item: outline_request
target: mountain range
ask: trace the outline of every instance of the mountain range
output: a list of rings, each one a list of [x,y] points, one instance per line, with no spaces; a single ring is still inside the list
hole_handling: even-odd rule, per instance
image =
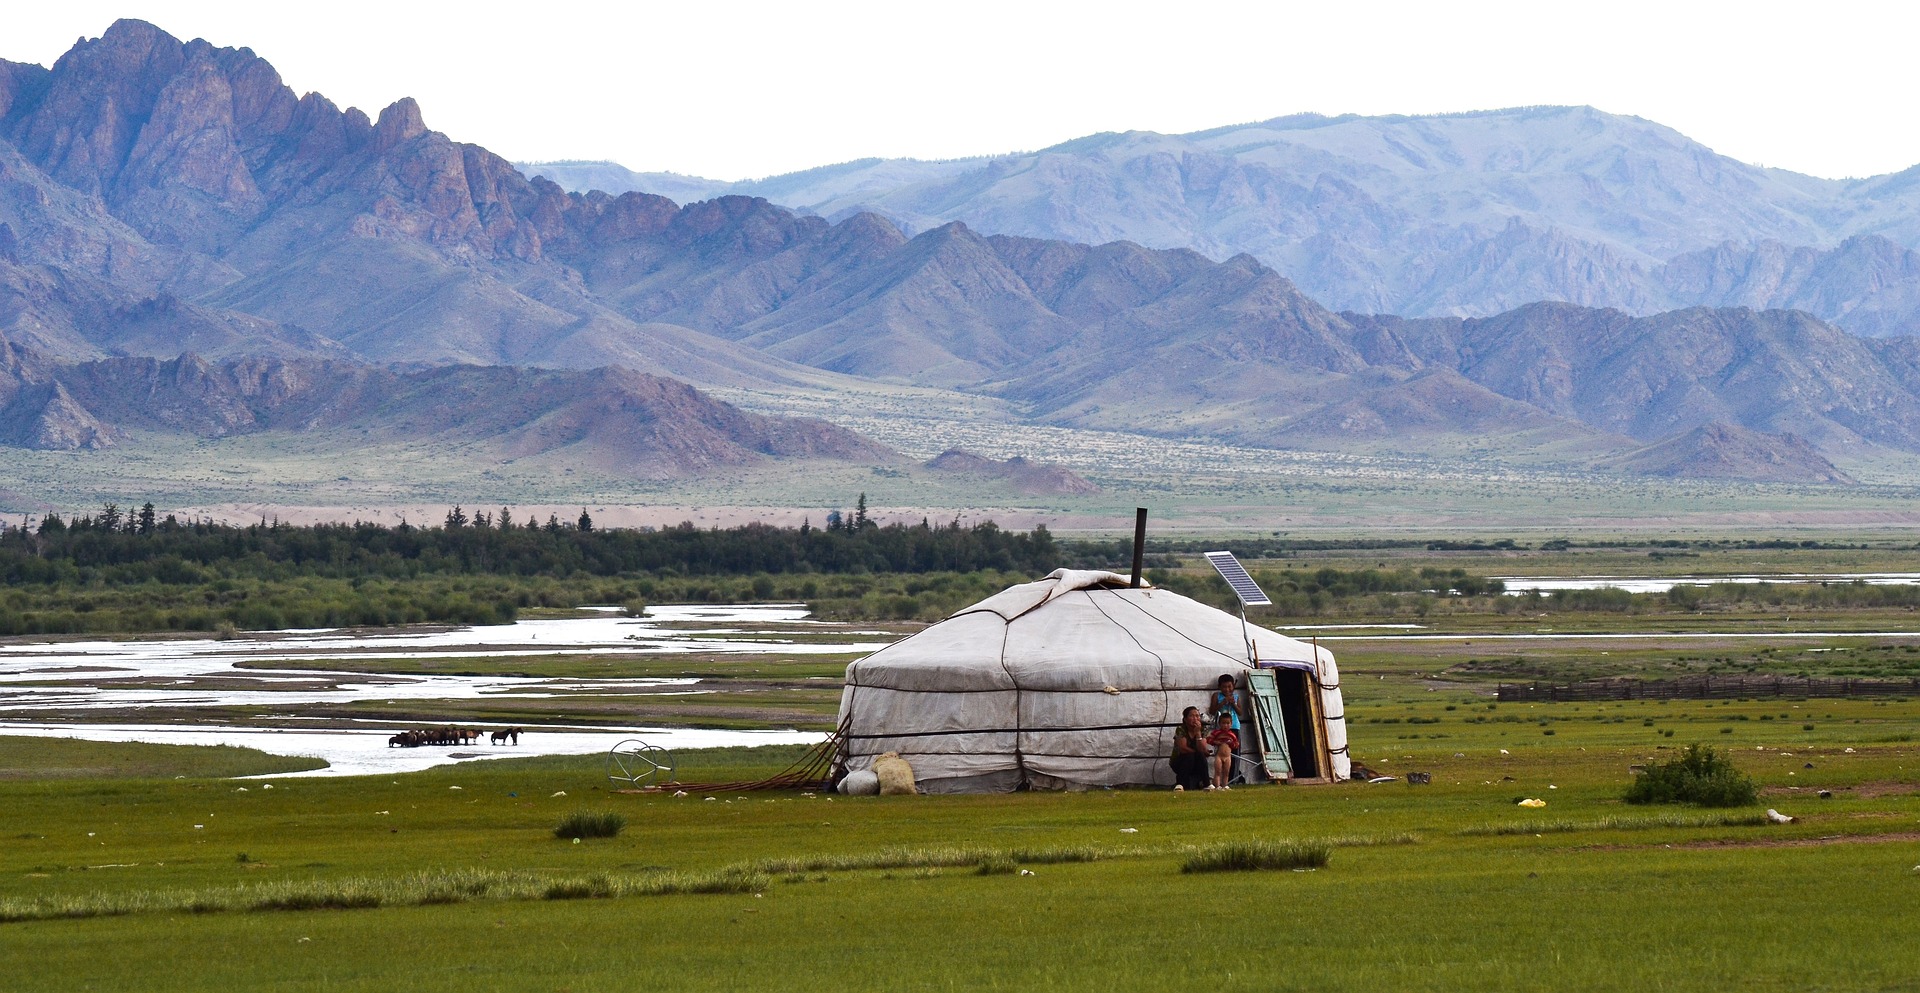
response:
[[[148,431],[210,438],[269,431],[355,434],[363,443],[403,441],[464,445],[470,453],[550,465],[586,465],[641,479],[669,479],[776,458],[823,459],[877,463],[898,462],[899,454],[844,429],[814,419],[769,417],[743,412],[678,381],[617,368],[563,370],[447,365],[404,372],[350,361],[300,358],[245,358],[212,362],[191,354],[167,360],[128,356],[73,364],[50,363],[14,345],[0,352],[0,442],[35,448],[66,450],[112,448],[132,432]]]
[[[1005,233],[993,214],[965,221],[879,209],[794,210],[760,197],[725,195],[684,204],[652,192],[575,191],[427,128],[420,107],[404,99],[373,116],[290,90],[253,52],[178,40],[146,22],[121,21],[48,67],[0,62],[0,340],[10,363],[0,383],[0,441],[45,448],[99,448],[154,430],[209,436],[266,429],[447,437],[523,458],[580,458],[666,479],[765,456],[894,461],[888,449],[823,424],[749,416],[700,390],[823,391],[851,402],[878,384],[993,394],[1036,422],[1279,447],[1437,449],[1454,440],[1620,471],[1844,483],[1833,462],[1867,448],[1920,451],[1920,349],[1910,337],[1863,337],[1804,312],[1728,305],[1656,312],[1535,302],[1554,293],[1513,290],[1518,307],[1484,315],[1396,316],[1323,306],[1268,260],[1215,247],[1149,247],[1146,228],[1070,239]],[[1727,232],[1746,214],[1786,237],[1851,222],[1818,206],[1822,182],[1768,171],[1748,178],[1805,194],[1797,214],[1743,207],[1723,180],[1699,187],[1618,178],[1615,208],[1588,219],[1586,233],[1642,226],[1646,243],[1690,252],[1685,211],[1655,203],[1707,196]],[[1374,217],[1381,240],[1352,250],[1376,267],[1453,266],[1452,286],[1566,279],[1593,269],[1577,251],[1546,267],[1520,252],[1412,251],[1410,216],[1354,200],[1303,201],[1289,210],[1332,251],[1329,231]],[[924,164],[868,163],[791,187],[881,190]],[[1136,135],[1051,149],[1024,183],[1065,170],[1080,156],[1161,137]],[[1115,186],[1108,224],[1160,210],[1146,194]],[[954,192],[997,188],[964,179],[993,163],[943,163]],[[1544,230],[1537,212],[1492,232],[1522,246]],[[1822,258],[1780,250],[1778,273],[1824,272]],[[1479,224],[1462,193],[1432,223]],[[1716,261],[1686,278],[1737,297]],[[1848,244],[1901,231],[1892,221]]]
[[[1421,117],[1295,116],[1180,135],[1134,132],[1090,135],[1035,152],[936,162],[873,158],[736,184],[630,171],[612,163],[544,163],[524,167],[571,189],[642,190],[688,199],[749,194],[833,219],[871,210],[915,232],[958,220],[981,232],[1092,243],[1126,240],[1150,247],[1191,249],[1216,260],[1250,253],[1335,309],[1421,316],[1488,316],[1542,299],[1621,309],[1640,315],[1701,305],[1802,309],[1865,335],[1912,333],[1920,321],[1920,168],[1862,180],[1828,180],[1738,162],[1653,122],[1582,107],[1530,107]]]

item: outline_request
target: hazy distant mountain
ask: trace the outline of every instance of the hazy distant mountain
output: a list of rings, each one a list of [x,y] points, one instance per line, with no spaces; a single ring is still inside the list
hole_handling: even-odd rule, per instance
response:
[[[1576,107],[1534,107],[1425,117],[1297,116],[1182,135],[1133,132],[1089,136],[1031,153],[944,162],[865,160],[762,180],[712,186],[702,192],[755,195],[828,217],[875,210],[914,232],[958,220],[981,232],[1097,244],[1122,239],[1157,248],[1189,248],[1216,259],[1251,253],[1336,309],[1427,316],[1486,316],[1545,299],[1645,313],[1701,305],[1796,306],[1868,335],[1920,332],[1920,281],[1897,255],[1920,246],[1920,170],[1862,180],[1826,180],[1738,163],[1653,122]],[[568,188],[643,189],[649,180],[632,174],[556,169],[547,173]],[[1784,253],[1795,265],[1772,265]]]
[[[1017,492],[1027,495],[1082,495],[1100,492],[1100,487],[1068,469],[1015,456],[1006,460],[995,460],[961,449],[950,449],[924,463],[925,467],[943,473],[1006,481]]]
[[[1871,336],[1920,335],[1920,255],[1881,235],[1858,235],[1826,250],[1791,246],[1775,241],[1763,241],[1742,247],[1729,243],[1675,257],[1655,273],[1674,299],[1698,305],[1798,309],[1826,318],[1856,333]]]
[[[1912,381],[1865,340],[1799,312],[1699,308],[1644,317],[1558,304],[1539,304],[1490,318],[1407,321],[1391,318],[1355,318],[1402,339],[1423,365],[1448,367],[1500,394],[1608,432],[1650,441],[1717,421],[1767,433],[1795,433],[1836,449],[1864,441],[1912,450],[1920,447],[1920,400]]]
[[[642,192],[657,195],[683,204],[728,195],[732,183],[668,172],[637,173],[611,161],[562,160],[561,161],[515,164],[528,178],[546,178],[568,190],[583,193],[597,190],[611,193]]]
[[[1766,434],[1713,422],[1618,458],[1603,462],[1607,467],[1639,474],[1687,478],[1741,479],[1755,481],[1850,484],[1856,480],[1836,467],[1804,439],[1792,434]]]
[[[209,438],[266,431],[337,432],[354,445],[405,440],[479,444],[499,458],[565,462],[646,478],[675,478],[776,457],[893,463],[898,453],[822,421],[748,414],[675,381],[619,369],[574,371],[448,366],[404,373],[353,362],[303,359],[256,358],[211,362],[190,354],[175,359],[121,358],[67,365],[43,362],[24,350],[9,346],[0,352],[0,440],[26,447],[57,450],[109,447],[131,429]]]

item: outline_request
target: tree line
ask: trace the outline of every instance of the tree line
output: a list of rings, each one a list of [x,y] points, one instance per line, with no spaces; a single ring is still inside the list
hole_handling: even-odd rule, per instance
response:
[[[428,622],[473,624],[511,622],[525,609],[614,603],[641,610],[646,602],[806,602],[824,615],[931,620],[1009,583],[1032,578],[1064,565],[1087,566],[1104,550],[1063,548],[1042,526],[1026,533],[961,522],[880,525],[868,516],[863,496],[852,513],[828,513],[824,526],[706,528],[622,529],[598,527],[585,510],[573,520],[523,518],[509,508],[471,513],[456,505],[434,526],[364,522],[298,525],[275,521],[235,524],[158,513],[151,503],[127,511],[112,503],[80,516],[49,515],[0,528],[0,635],[376,626]]]
[[[880,525],[865,515],[864,501],[854,515],[829,514],[827,526],[776,527],[763,524],[703,529],[688,523],[660,530],[597,528],[584,510],[576,520],[517,523],[510,508],[472,515],[455,506],[437,527],[366,522],[296,525],[272,520],[242,525],[156,514],[150,503],[130,513],[108,504],[97,513],[65,519],[56,514],[0,532],[0,584],[186,584],[240,578],[283,580],[299,577],[403,579],[429,575],[575,576],[686,576],[967,572],[990,570],[1043,574],[1070,562],[1043,525],[1028,532],[1007,531],[990,522],[967,525],[960,522]]]

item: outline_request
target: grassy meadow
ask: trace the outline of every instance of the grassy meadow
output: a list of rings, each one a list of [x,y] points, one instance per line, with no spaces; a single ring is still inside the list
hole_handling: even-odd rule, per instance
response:
[[[346,990],[1143,989],[1200,981],[1214,989],[1727,989],[1913,990],[1920,956],[1910,932],[1920,909],[1920,708],[1905,700],[1827,700],[1515,705],[1392,679],[1378,695],[1349,689],[1355,752],[1379,772],[1430,771],[1434,783],[1247,788],[1216,795],[1129,790],[975,797],[848,798],[790,793],[690,796],[611,794],[597,757],[500,760],[384,777],[235,779],[227,756],[138,770],[95,759],[92,775],[31,776],[0,779],[6,819],[0,862],[0,968],[9,990],[330,989]],[[1697,741],[1723,748],[1763,786],[1762,806],[1729,811],[1622,804],[1630,768]],[[1229,844],[1257,842],[1325,851],[1323,868],[1183,873]],[[686,752],[682,778],[726,781],[778,771],[795,757],[795,748]],[[566,817],[617,812],[626,830],[576,843],[554,836]],[[1797,817],[1790,825],[1764,824],[1767,805]],[[0,757],[53,744],[0,742]]]
[[[1224,990],[1920,990],[1920,696],[1534,703],[1493,700],[1499,682],[1748,673],[1908,679],[1920,674],[1920,639],[1912,607],[1859,590],[1810,587],[1776,597],[1503,598],[1411,592],[1340,595],[1307,613],[1253,612],[1261,625],[1415,623],[1419,629],[1321,630],[1341,664],[1354,758],[1396,781],[1187,794],[1145,789],[966,797],[849,798],[797,793],[616,794],[598,756],[503,759],[359,779],[287,775],[312,764],[233,749],[0,739],[0,990],[58,990],[1146,990],[1178,986]],[[142,712],[151,720],[296,719],[827,726],[845,656],[699,654],[249,661],[339,672],[700,677],[711,693],[677,697],[587,691],[570,696]],[[1271,589],[1297,584],[1288,574],[1466,568],[1473,576],[1911,571],[1913,550],[1897,542],[1810,548],[1606,546],[1564,549],[1324,548],[1247,559]],[[1715,747],[1762,787],[1759,805],[1729,809],[1625,804],[1635,767],[1669,759],[1692,743]],[[684,781],[745,781],[786,769],[798,747],[681,752]],[[566,837],[574,824],[618,825],[612,837]],[[861,621],[858,629],[904,635],[914,624]],[[1767,807],[1796,819],[1768,824]]]

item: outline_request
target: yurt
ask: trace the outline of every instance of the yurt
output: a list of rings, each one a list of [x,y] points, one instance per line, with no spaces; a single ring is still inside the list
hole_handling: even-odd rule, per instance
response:
[[[1243,618],[1112,572],[1060,570],[1042,580],[1012,587],[849,666],[841,707],[840,774],[867,770],[878,756],[895,751],[910,764],[921,792],[954,793],[1174,784],[1169,761],[1174,731],[1186,706],[1204,707],[1222,674],[1235,674],[1248,717],[1235,770],[1248,782],[1283,780],[1323,782],[1348,778],[1350,767],[1337,669],[1331,652],[1269,630],[1243,624]]]

